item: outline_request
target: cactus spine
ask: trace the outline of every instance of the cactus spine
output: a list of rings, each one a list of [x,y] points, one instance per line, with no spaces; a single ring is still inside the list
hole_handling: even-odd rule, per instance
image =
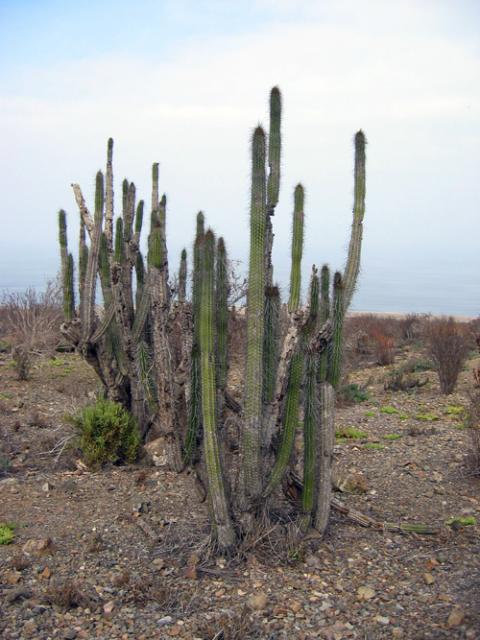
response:
[[[247,341],[244,420],[242,440],[242,459],[244,506],[247,511],[262,493],[261,455],[262,417],[262,398],[263,386],[262,382],[263,364],[265,269],[266,190],[265,159],[265,133],[259,125],[252,135],[252,173],[250,219],[250,238],[249,283],[247,298]]]
[[[220,453],[217,433],[214,330],[215,303],[214,296],[214,265],[215,239],[212,231],[208,230],[205,236],[202,276],[200,314],[201,389],[202,395],[202,414],[204,430],[204,447],[209,489],[209,498],[211,506],[214,532],[219,546],[222,551],[230,549],[235,541],[235,534],[229,513],[220,460]]]

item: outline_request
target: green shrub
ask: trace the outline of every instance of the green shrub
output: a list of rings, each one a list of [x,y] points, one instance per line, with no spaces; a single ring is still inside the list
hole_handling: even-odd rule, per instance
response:
[[[351,383],[342,386],[339,390],[337,396],[340,401],[345,404],[353,404],[360,403],[365,401],[369,399],[368,393],[365,388],[361,387],[357,384]]]
[[[12,544],[14,537],[14,530],[15,526],[11,524],[7,523],[0,523],[0,545]]]
[[[109,462],[116,464],[124,462],[132,462],[137,458],[140,446],[140,435],[134,418],[120,405],[110,401],[101,399],[93,405],[85,407],[78,415],[69,418],[79,432],[78,444],[89,466],[97,466]]]
[[[400,413],[399,410],[392,406],[384,406],[380,408],[380,412],[384,414],[391,415],[399,414]]]

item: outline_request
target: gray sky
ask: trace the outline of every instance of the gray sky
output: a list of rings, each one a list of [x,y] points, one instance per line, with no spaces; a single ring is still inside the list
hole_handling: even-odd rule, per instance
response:
[[[363,266],[356,307],[480,314],[479,242],[480,234],[480,189],[478,151],[480,144],[480,3],[473,1],[332,1],[257,0],[243,3],[223,1],[110,1],[65,3],[51,0],[0,3],[0,129],[3,151],[0,160],[1,211],[0,258],[0,287],[36,284],[57,271],[56,212],[65,207],[71,224],[70,244],[76,245],[77,212],[69,183],[79,182],[91,203],[95,171],[104,167],[107,137],[115,139],[114,166],[117,195],[125,176],[134,181],[139,195],[149,202],[151,162],[160,161],[161,188],[169,198],[168,241],[174,264],[183,245],[190,249],[196,212],[201,208],[218,234],[224,235],[231,257],[246,260],[248,248],[249,138],[254,125],[267,122],[268,90],[277,83],[284,98],[282,188],[275,223],[275,264],[277,276],[284,285],[288,280],[290,223],[294,185],[300,180],[306,187],[305,281],[312,262],[343,266],[352,206],[353,133],[361,127],[367,134],[367,204]]]

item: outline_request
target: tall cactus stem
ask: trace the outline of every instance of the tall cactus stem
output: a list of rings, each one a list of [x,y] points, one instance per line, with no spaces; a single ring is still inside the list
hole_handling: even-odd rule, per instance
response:
[[[187,254],[186,249],[183,249],[181,253],[180,266],[179,270],[178,283],[178,300],[180,303],[184,303],[186,299],[186,293],[187,271]]]
[[[262,381],[263,365],[265,270],[266,185],[265,150],[265,133],[259,125],[252,135],[252,170],[250,224],[249,284],[247,298],[247,339],[244,423],[242,443],[242,477],[243,483],[242,508],[248,513],[254,508],[262,492],[261,445],[263,427],[262,414],[262,403],[263,385]]]
[[[322,327],[328,319],[330,314],[330,296],[329,292],[330,288],[330,271],[328,265],[323,265],[321,270],[320,285],[320,304],[318,322],[319,326]],[[319,356],[317,380],[319,382],[323,382],[327,380],[328,362],[328,350],[325,349]]]
[[[267,286],[265,292],[265,311],[264,350],[263,357],[264,361],[263,370],[263,402],[268,403],[272,402],[274,398],[279,351],[280,325],[280,295],[278,286]]]
[[[114,205],[113,176],[113,146],[114,142],[112,138],[109,138],[107,145],[107,158],[105,178],[105,234],[109,250],[111,253],[113,246],[113,227]]]
[[[200,325],[202,412],[204,431],[204,447],[208,480],[209,494],[214,527],[214,531],[219,548],[223,551],[227,551],[235,544],[235,534],[230,516],[224,484],[220,459],[220,452],[217,431],[214,338],[214,312],[215,304],[214,281],[215,277],[214,268],[215,238],[210,229],[205,235],[205,253],[202,280]]]
[[[223,392],[226,387],[228,368],[228,293],[229,289],[227,263],[227,255],[225,245],[223,238],[219,238],[217,245],[216,274],[216,360],[217,388]]]
[[[314,495],[314,527],[323,535],[327,526],[329,518],[332,486],[331,473],[335,435],[334,421],[335,417],[335,391],[329,382],[323,382],[318,385],[318,404],[319,410],[317,432],[317,458],[316,465],[317,469],[316,488]]]
[[[360,267],[360,261],[363,230],[363,222],[365,211],[366,175],[366,158],[365,153],[366,139],[364,133],[360,129],[355,136],[354,185],[354,194],[353,217],[347,261],[343,277],[344,287],[345,291],[343,304],[346,311],[350,305],[355,289]]]
[[[267,213],[272,216],[279,199],[281,161],[281,124],[282,102],[281,94],[278,87],[273,87],[270,93],[270,120],[269,135],[268,156],[269,172],[267,186]]]
[[[302,185],[298,184],[295,189],[294,196],[294,206],[291,255],[292,255],[290,286],[290,294],[288,308],[291,313],[298,310],[300,302],[301,278],[301,263],[303,250],[304,222],[304,190]]]
[[[334,276],[333,295],[333,307],[332,312],[333,334],[331,348],[329,353],[328,374],[327,378],[334,389],[338,388],[341,377],[342,351],[342,341],[344,314],[344,288],[341,274],[337,271]]]

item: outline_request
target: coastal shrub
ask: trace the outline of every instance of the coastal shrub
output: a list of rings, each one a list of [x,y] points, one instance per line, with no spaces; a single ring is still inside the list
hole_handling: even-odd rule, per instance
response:
[[[12,363],[17,375],[18,379],[24,381],[29,379],[32,365],[32,355],[28,349],[23,345],[19,345],[14,348],[13,353],[13,358]]]
[[[7,523],[0,523],[0,545],[5,545],[13,543],[14,538],[14,530],[15,526],[11,524]]]
[[[355,383],[349,383],[351,384],[346,384],[340,387],[337,396],[337,400],[342,404],[348,405],[360,403],[368,400],[369,396],[366,388]]]
[[[78,445],[86,461],[89,466],[98,466],[108,462],[116,464],[135,461],[138,455],[140,446],[140,434],[133,416],[120,405],[111,401],[100,399],[93,405],[85,407],[80,413],[69,418],[79,432]]]
[[[446,395],[451,394],[454,390],[457,382],[458,376],[464,365],[468,356],[470,349],[470,342],[466,334],[465,328],[451,317],[447,318],[443,317],[430,320],[426,328],[426,335],[429,355],[435,364],[439,378],[441,392]]]

